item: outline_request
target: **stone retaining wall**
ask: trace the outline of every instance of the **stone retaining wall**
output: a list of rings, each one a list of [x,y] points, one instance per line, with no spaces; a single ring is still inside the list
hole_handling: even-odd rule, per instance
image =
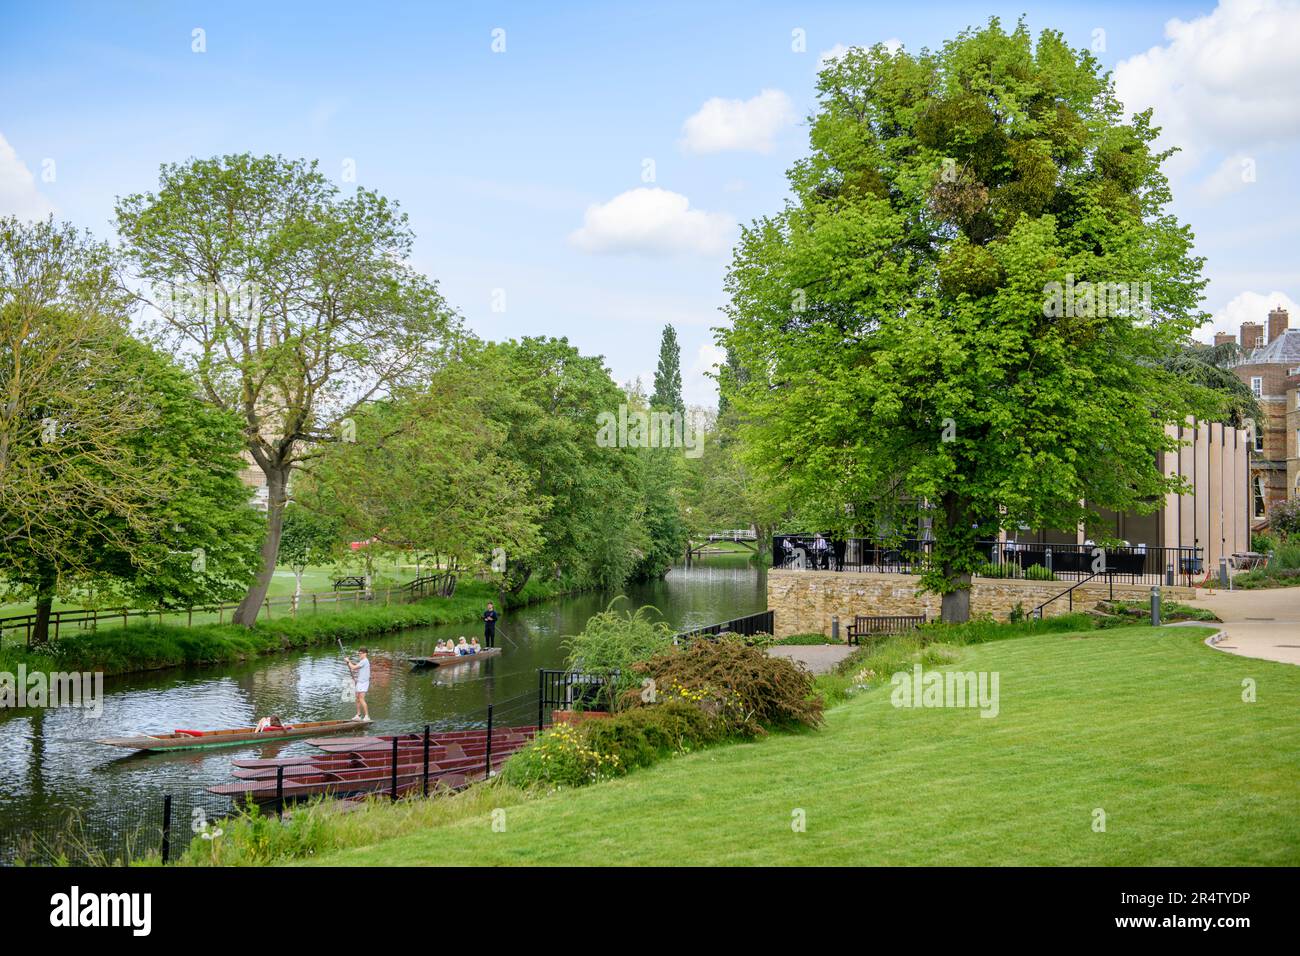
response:
[[[856,615],[926,615],[931,619],[938,618],[942,600],[936,595],[918,592],[920,578],[914,575],[769,569],[767,576],[767,607],[775,612],[776,638],[802,633],[831,633],[831,618],[838,615],[841,623],[841,636]],[[1032,581],[1021,579],[976,579],[972,584],[971,615],[991,614],[998,619],[1006,619],[1018,602],[1027,612],[1072,586],[1070,581]],[[1074,611],[1085,610],[1110,597],[1111,591],[1105,582],[1089,583],[1074,590]],[[1146,601],[1150,593],[1150,585],[1114,584],[1114,599]],[[1195,600],[1196,590],[1181,586],[1162,586],[1163,599],[1182,602]],[[1070,611],[1064,597],[1045,608],[1045,615],[1054,616]]]

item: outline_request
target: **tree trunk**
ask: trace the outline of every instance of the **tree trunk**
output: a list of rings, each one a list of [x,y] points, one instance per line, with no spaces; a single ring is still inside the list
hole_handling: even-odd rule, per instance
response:
[[[970,620],[970,592],[971,576],[967,574],[958,577],[959,589],[942,596],[941,610],[942,620],[946,623],[962,623]]]
[[[279,466],[265,470],[268,494],[267,532],[261,549],[262,565],[255,580],[232,616],[232,623],[247,627],[253,627],[264,602],[276,567],[283,523],[289,467]]]
[[[971,518],[969,501],[963,496],[950,491],[942,496],[944,523],[943,532],[947,539],[942,551],[943,557],[941,571],[945,579],[956,583],[956,590],[942,595],[941,612],[944,623],[964,623],[970,620],[970,597],[971,573],[956,574],[952,559],[954,548],[964,548],[969,545]]]
[[[35,618],[28,646],[46,645],[49,640],[49,625],[57,578],[54,567],[45,561],[41,561],[38,566],[38,581],[35,604]]]

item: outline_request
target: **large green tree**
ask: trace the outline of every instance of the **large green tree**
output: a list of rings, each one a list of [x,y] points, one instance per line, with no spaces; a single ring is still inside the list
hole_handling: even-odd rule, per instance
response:
[[[274,573],[291,475],[323,445],[349,436],[357,409],[370,401],[425,379],[441,362],[458,324],[434,285],[407,264],[413,237],[404,214],[380,194],[362,189],[346,197],[309,161],[242,154],[162,166],[159,191],[128,196],[117,204],[117,222],[126,255],[142,285],[158,338],[190,365],[208,402],[241,418],[249,453],[265,475],[268,507],[261,568],[233,619],[251,627]]]
[[[943,595],[943,618],[963,621],[969,614],[969,577],[980,559],[974,542],[1020,524],[1067,529],[1084,522],[1102,540],[1098,508],[1152,510],[1179,482],[1159,473],[1158,454],[1174,446],[1163,426],[1216,408],[1214,396],[1159,364],[1204,318],[1197,310],[1203,283],[1190,232],[1166,211],[1170,196],[1149,113],[1127,119],[1096,59],[1047,30],[1034,40],[1022,23],[1009,33],[994,19],[929,53],[856,48],[830,63],[818,78],[819,107],[811,119],[811,154],[790,171],[791,199],[784,210],[745,229],[727,280],[733,326],[719,335],[747,380],[727,376],[752,464],[822,527],[884,535],[904,533],[927,505],[936,541],[922,585]]]
[[[628,578],[644,553],[644,528],[640,519],[635,450],[619,447],[602,447],[597,441],[597,415],[616,412],[627,400],[599,356],[584,356],[564,338],[529,337],[521,340],[489,344],[479,354],[466,357],[483,379],[492,383],[491,416],[507,429],[507,453],[527,472],[534,494],[548,505],[540,520],[542,544],[534,554],[508,563],[507,580],[510,590],[520,590],[535,573],[550,579],[563,575],[577,587],[619,588]]]
[[[126,302],[109,248],[52,221],[27,225],[0,219],[0,456],[0,581],[10,596],[33,598],[37,613],[34,642],[44,642],[54,598],[91,595],[100,601],[121,599],[151,607],[184,607],[233,597],[252,579],[259,523],[240,478],[242,438],[238,421],[201,401],[189,376],[168,358],[132,338],[127,330]]]
[[[450,574],[491,570],[494,556],[505,561],[505,571],[513,561],[525,562],[540,548],[539,517],[549,503],[529,485],[528,473],[505,449],[507,429],[491,419],[486,410],[490,383],[476,377],[470,367],[458,362],[440,371],[421,390],[404,392],[390,400],[368,404],[357,410],[353,440],[331,445],[307,467],[294,488],[295,500],[336,523],[347,540],[365,542],[363,554],[368,566],[377,553],[429,552]]]

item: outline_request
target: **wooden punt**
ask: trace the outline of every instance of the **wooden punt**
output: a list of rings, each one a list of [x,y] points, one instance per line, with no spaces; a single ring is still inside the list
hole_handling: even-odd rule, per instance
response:
[[[266,730],[259,733],[252,727],[185,733],[177,733],[98,739],[96,743],[146,752],[201,749],[249,743],[264,743],[278,740],[341,732],[366,726],[367,721],[342,720],[304,722],[277,729]]]
[[[486,658],[498,656],[502,653],[502,648],[485,648],[473,654],[460,655],[449,653],[413,657],[407,658],[414,669],[447,667],[459,665]]]
[[[286,801],[321,795],[348,796],[389,792],[393,781],[392,768],[367,767],[342,770],[327,770],[283,780],[282,794]],[[454,779],[457,787],[468,780],[482,777],[482,758],[463,758],[455,761],[446,761],[430,767],[430,787],[449,786]],[[233,797],[239,801],[250,799],[258,803],[274,801],[277,796],[277,780],[272,777],[209,787],[206,792]],[[421,786],[423,781],[423,765],[408,769],[398,766],[397,787],[402,792]],[[492,765],[495,770],[509,757],[510,753],[493,754]]]
[[[327,753],[366,752],[392,752],[393,738],[379,736],[367,738],[346,738],[336,741],[314,740],[308,742]],[[431,736],[430,745],[463,746],[486,745],[486,734],[481,736],[446,739],[436,739]],[[517,738],[524,741],[530,740],[534,734],[530,731],[523,733],[494,731],[492,737],[494,748],[500,742],[510,741]],[[412,738],[402,737],[397,740],[399,751],[408,750],[421,750],[423,746],[423,737],[418,735]]]

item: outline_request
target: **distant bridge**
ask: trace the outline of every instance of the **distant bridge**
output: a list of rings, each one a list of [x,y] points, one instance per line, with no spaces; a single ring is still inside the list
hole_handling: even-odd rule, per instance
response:
[[[741,545],[744,549],[755,553],[759,552],[757,533],[751,529],[733,529],[714,532],[701,536],[692,536],[688,541],[686,559],[688,563],[694,558],[712,554],[723,554],[735,552],[711,547],[718,542],[729,542]]]

